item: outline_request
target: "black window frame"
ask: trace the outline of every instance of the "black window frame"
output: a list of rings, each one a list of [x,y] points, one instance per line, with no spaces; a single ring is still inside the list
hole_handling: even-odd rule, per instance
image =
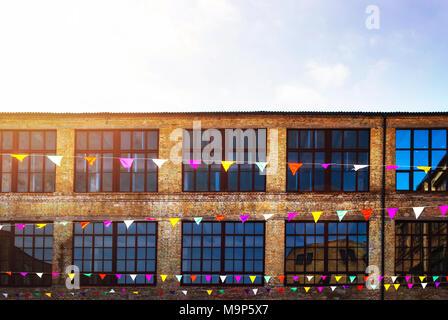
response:
[[[264,278],[266,257],[265,251],[266,247],[266,225],[265,221],[253,221],[244,223],[256,223],[263,225],[263,243],[262,252],[263,256],[262,263],[262,271],[256,272],[234,272],[236,271],[228,272],[225,271],[225,249],[228,248],[225,243],[226,237],[226,230],[225,226],[230,223],[234,224],[242,224],[242,221],[224,221],[220,222],[212,221],[202,221],[201,224],[205,222],[208,223],[221,225],[220,240],[220,271],[216,272],[210,271],[203,271],[199,272],[185,271],[183,266],[184,258],[184,232],[186,223],[191,223],[192,227],[196,222],[182,221],[182,229],[181,258],[181,275],[182,273],[181,285],[188,286],[196,286],[218,287],[241,286],[259,287],[264,286],[265,282]],[[219,278],[217,283],[200,282],[196,280],[190,283],[184,281],[185,277],[190,275],[197,275],[198,278],[202,276],[210,275],[213,276],[226,276],[225,282],[222,282]],[[256,276],[262,281],[259,283],[244,282],[244,276]],[[229,276],[234,276],[237,275],[242,275],[240,282],[236,282],[233,278],[229,284],[228,280]],[[203,239],[204,233],[201,233],[201,256],[200,261],[202,270],[203,257],[202,259]],[[245,250],[243,250],[243,262],[245,255]],[[189,234],[193,237],[194,233]],[[235,259],[226,259],[230,261]],[[246,248],[245,244],[242,248]],[[243,235],[243,236],[245,240],[245,235]]]
[[[154,272],[142,272],[136,271],[130,272],[117,270],[118,252],[118,236],[123,236],[128,234],[118,234],[118,223],[125,223],[121,221],[113,221],[108,228],[112,228],[111,234],[102,233],[100,234],[95,234],[95,230],[92,231],[92,260],[92,271],[83,271],[82,267],[78,266],[80,274],[80,286],[85,287],[118,286],[116,287],[153,287],[157,285],[158,241],[158,221],[134,221],[134,223],[141,223],[141,222],[155,225],[155,233],[150,235],[155,235],[155,255]],[[112,265],[112,271],[93,271],[95,259],[94,258],[95,252],[94,239],[94,235],[105,236],[112,236],[112,259],[110,260]],[[151,283],[146,283],[147,279],[145,279],[145,283],[118,283],[118,279],[114,274],[121,274],[123,278],[130,274],[143,275],[144,278],[147,274],[152,274]],[[80,225],[80,222],[73,222],[73,228],[72,247],[73,252],[72,259],[72,264],[75,265],[75,248],[85,249],[84,245],[79,247],[75,247],[75,236],[83,236],[86,234],[77,234],[75,231],[76,224]],[[103,221],[94,221],[89,224],[103,224],[103,231],[105,227]],[[104,279],[99,278],[99,274],[107,274]],[[91,278],[84,275],[85,273],[92,273]],[[137,251],[134,259],[128,259],[137,261]],[[138,249],[137,242],[136,244],[133,248]],[[130,234],[136,236],[140,235],[138,233],[134,234]],[[78,259],[83,262],[86,259]],[[127,243],[124,248],[128,248]],[[104,244],[101,248],[105,249]],[[144,236],[148,236],[147,232]],[[146,250],[149,247],[145,247]]]
[[[184,154],[182,149],[182,157],[183,161],[182,166],[182,192],[192,193],[203,192],[242,192],[247,193],[262,192],[266,192],[266,174],[259,174],[260,170],[255,162],[251,163],[238,164],[238,161],[230,167],[227,172],[225,170],[221,163],[219,164],[206,164],[202,162],[199,164],[198,169],[191,169],[191,165],[188,163],[183,163],[187,160],[198,160],[196,159],[185,159]],[[241,165],[250,165],[252,174],[252,188],[249,190],[241,190]],[[208,165],[208,179],[207,190],[198,190],[197,183],[197,173],[201,165]],[[220,171],[220,190],[211,190],[211,181],[212,173],[218,171],[212,170],[212,166],[216,166],[220,166],[219,173]],[[237,167],[238,175],[237,190],[229,190],[229,173]],[[193,190],[186,190],[185,186],[186,172],[193,172]],[[226,138],[225,129],[215,129],[221,131],[222,141],[222,161],[225,161],[226,157],[225,151]],[[255,190],[255,175],[257,174],[265,179],[264,181],[262,190]],[[241,129],[242,130],[253,129],[257,131],[260,130],[266,130],[266,135],[267,133],[267,128],[248,128],[244,129],[238,128],[226,128],[233,130]],[[258,140],[256,142],[256,159],[259,156],[258,151]],[[188,131],[190,134],[190,138],[192,139],[192,129],[183,129],[184,131]],[[193,157],[192,141],[190,141],[190,151]],[[201,129],[201,137],[203,132],[208,129]],[[267,149],[267,135],[265,144]],[[201,153],[204,147],[201,144]],[[246,153],[247,148],[244,148]],[[258,138],[258,134],[255,136]]]
[[[23,129],[25,130],[17,129],[2,129],[0,132],[0,150],[3,155],[0,158],[0,181],[3,181],[3,174],[8,172],[3,172],[3,157],[11,157],[11,180],[10,191],[3,191],[2,185],[0,185],[0,193],[52,193],[56,192],[56,165],[47,158],[48,155],[57,155],[57,130],[49,129]],[[42,191],[30,191],[30,187],[32,171],[31,164],[31,157],[39,157],[43,158],[42,162]],[[43,149],[32,149],[32,132],[43,132]],[[6,132],[12,132],[12,149],[3,149],[3,134]],[[27,175],[27,191],[19,191],[18,186],[19,174],[26,173]],[[20,149],[19,146],[19,137],[20,133],[28,133],[28,148]],[[45,191],[45,177],[47,174],[53,176],[52,182],[53,190],[51,191]],[[47,149],[47,133],[54,133],[54,149]],[[26,154],[28,155],[20,164],[18,160],[13,158],[8,154]],[[19,166],[23,165],[23,162],[27,163],[27,171],[20,171]],[[46,168],[49,166],[53,168]]]
[[[334,276],[343,276],[341,280],[333,284],[336,285],[344,285],[363,284],[365,283],[364,279],[360,279],[360,275],[367,275],[366,270],[348,271],[334,271],[330,272],[328,269],[329,259],[329,247],[328,242],[330,236],[338,237],[340,233],[334,234],[329,232],[329,224],[332,223],[339,225],[341,223],[356,223],[358,224],[363,223],[366,227],[366,233],[359,233],[359,226],[357,225],[357,234],[349,234],[348,231],[344,234],[348,238],[349,235],[366,236],[366,262],[365,260],[366,269],[369,264],[369,241],[370,225],[368,221],[356,220],[346,220],[342,222],[334,221],[322,221],[316,222],[324,225],[324,232],[321,234],[314,233],[308,235],[313,237],[320,236],[324,237],[324,244],[323,249],[325,258],[317,260],[323,261],[324,267],[324,271],[310,271],[305,267],[309,264],[303,263],[304,271],[287,271],[287,264],[288,260],[287,251],[289,247],[287,244],[288,237],[287,230],[288,224],[294,224],[294,230],[296,230],[296,224],[304,224],[305,231],[304,235],[306,236],[306,224],[314,224],[314,231],[316,231],[316,223],[309,220],[298,220],[291,221],[285,220],[284,260],[284,279],[283,284],[287,286],[303,285],[310,286],[315,286],[330,285],[333,280]],[[347,241],[346,246],[342,248],[336,247],[337,254],[339,255],[339,250],[342,249],[350,249]],[[298,281],[303,281],[303,283],[294,281],[293,276],[299,276]],[[349,276],[357,276],[353,282],[349,281]],[[296,233],[289,235],[294,237],[303,235]],[[314,276],[309,282],[305,277],[308,276]],[[335,260],[343,261],[343,256]],[[325,280],[321,278],[322,274],[326,276]],[[304,244],[306,244],[306,238],[304,238]],[[348,269],[348,265],[346,264],[346,269]],[[306,249],[304,254],[307,254]],[[289,259],[292,260],[296,261],[296,259]]]
[[[301,128],[288,128],[286,134],[286,153],[285,157],[286,163],[286,174],[285,191],[291,193],[297,193],[318,192],[322,193],[329,192],[338,192],[361,193],[370,191],[370,161],[371,154],[370,150],[371,138],[371,128],[340,128],[322,129],[311,128],[307,129]],[[299,158],[300,152],[307,152],[313,154],[312,175],[312,182],[311,190],[300,190],[300,172],[305,164],[293,176],[288,165],[289,152],[295,152]],[[366,171],[367,179],[366,183],[367,187],[366,190],[358,190],[359,171],[352,171],[355,175],[355,190],[344,190],[344,172],[349,172],[353,170],[355,164],[364,164],[358,161],[360,153],[367,153],[368,167],[360,170]],[[330,165],[326,170],[314,160],[316,157],[316,153],[324,153],[325,163],[329,164],[333,163],[331,155],[335,152],[341,153],[342,162],[344,162],[343,153],[348,152],[356,153],[357,163],[349,164],[344,164]],[[308,148],[300,148],[300,134],[305,131],[312,131],[314,136],[317,131],[324,132],[325,142],[325,147],[321,148],[315,148],[315,146]],[[356,132],[356,148],[344,148],[344,131],[352,131]],[[316,190],[315,185],[315,175],[314,173],[316,169],[322,170],[324,174],[323,190]],[[341,147],[337,148],[333,148],[332,135],[332,131],[342,131]],[[368,131],[368,137],[367,148],[364,149],[359,147],[359,131]],[[298,148],[290,148],[289,143],[289,133],[293,131],[297,131],[298,137]],[[340,177],[340,188],[333,191],[332,178],[332,173],[339,171]],[[297,188],[293,189],[289,188],[289,179],[297,179]]]
[[[74,175],[74,184],[73,188],[75,193],[88,193],[92,194],[97,193],[130,193],[134,194],[139,193],[154,193],[158,192],[158,180],[159,174],[158,166],[154,163],[152,168],[148,167],[149,158],[145,155],[151,153],[156,153],[156,160],[159,156],[159,146],[160,133],[158,129],[147,129],[132,128],[128,129],[87,129],[75,130],[75,152]],[[119,158],[125,158],[121,155],[125,153],[133,153],[144,154],[145,164],[144,176],[145,176],[144,191],[132,191],[132,183],[130,179],[130,191],[120,191],[120,181],[123,168],[120,162]],[[150,149],[148,139],[146,138],[146,149],[137,150],[132,148],[132,132],[144,132],[147,138],[148,132],[157,132],[157,149]],[[97,172],[100,174],[100,186],[98,191],[89,191],[89,174],[95,174],[95,172],[90,172],[89,169],[91,167],[87,160],[83,159],[84,156],[98,156],[95,162],[99,161],[101,169]],[[103,185],[103,179],[104,175],[103,166],[103,154],[112,154],[112,190],[104,190]],[[101,149],[89,150],[89,141],[88,134],[92,132],[97,132],[101,133]],[[131,149],[121,149],[121,132],[131,132]],[[104,132],[112,132],[113,136],[113,145],[111,150],[103,149]],[[156,186],[155,190],[151,190],[147,191],[148,182],[146,177],[151,173],[149,172],[155,169],[155,174]],[[78,133],[86,133],[86,149],[78,149]],[[85,187],[81,190],[77,190],[78,180],[77,174],[85,174]],[[78,172],[78,161],[81,161],[85,171]],[[135,158],[131,168],[134,167],[136,159]],[[131,180],[132,178],[132,170],[131,172]]]

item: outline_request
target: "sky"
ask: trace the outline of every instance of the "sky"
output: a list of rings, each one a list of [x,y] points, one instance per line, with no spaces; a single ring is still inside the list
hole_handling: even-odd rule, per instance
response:
[[[0,0],[0,112],[149,112],[244,111],[448,111],[448,1],[444,0],[274,0],[105,0],[26,0],[14,1]],[[366,22],[373,14],[365,9],[374,4],[379,12],[379,29],[366,28]]]

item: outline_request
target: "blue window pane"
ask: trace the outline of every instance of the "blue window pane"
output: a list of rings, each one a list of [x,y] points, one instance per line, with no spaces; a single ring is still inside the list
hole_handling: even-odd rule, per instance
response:
[[[411,146],[411,142],[410,144],[411,138],[411,134],[410,130],[396,130],[396,148],[410,148]]]
[[[414,171],[413,174],[414,181],[413,182],[413,189],[414,191],[417,190],[424,179],[426,175],[424,172],[416,171]]]
[[[428,148],[429,146],[429,134],[428,130],[414,130],[414,148]]]
[[[341,148],[342,146],[342,131],[338,130],[333,130],[332,133],[332,147],[335,148]]]
[[[369,148],[369,133],[371,133],[367,130],[360,130],[358,133],[358,148]]]
[[[310,148],[314,147],[313,142],[313,131],[311,130],[302,130],[300,133],[300,147],[303,148]]]
[[[409,173],[407,172],[397,172],[396,175],[396,189],[399,190],[409,190]]]
[[[298,131],[296,130],[288,130],[288,139],[287,137],[288,143],[288,148],[295,149],[299,148],[298,147]]]
[[[348,130],[344,131],[344,148],[347,149],[356,148],[356,138],[357,132],[355,131]]]
[[[343,175],[343,190],[346,191],[355,191],[356,189],[356,173],[354,172],[344,172]]]
[[[395,164],[400,167],[403,167],[408,168],[411,166],[410,162],[411,158],[410,155],[410,151],[397,150],[396,153],[396,159]]]
[[[428,166],[429,164],[429,158],[428,151],[416,150],[414,152],[414,166]]]
[[[441,163],[442,158],[443,159],[447,152],[445,151],[432,151],[432,155],[431,164],[432,167],[436,167],[440,165],[441,168],[443,168],[443,163]]]
[[[447,133],[446,130],[432,130],[431,135],[432,133],[432,148],[440,148],[445,149],[447,145],[446,142]]]

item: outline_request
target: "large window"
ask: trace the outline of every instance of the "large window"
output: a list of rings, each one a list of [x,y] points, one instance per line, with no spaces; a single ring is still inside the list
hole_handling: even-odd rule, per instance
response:
[[[51,286],[51,279],[53,251],[53,225],[49,223],[45,226],[41,228],[34,224],[26,224],[23,230],[16,226],[25,224],[20,221],[10,225],[4,225],[0,231],[0,270],[3,271],[0,275],[0,286]],[[43,273],[41,278],[35,273]],[[11,272],[11,276],[5,273],[3,272]],[[27,273],[23,276],[21,273]]]
[[[81,273],[97,273],[89,278],[81,274],[81,285],[144,285],[155,284],[157,237],[157,222],[134,222],[127,228],[124,222],[114,222],[107,226],[102,222],[89,223],[83,229],[80,223],[75,223],[74,230],[74,252],[73,260],[75,265],[79,267]],[[97,274],[107,274],[103,280]],[[136,275],[134,281],[129,275]],[[152,275],[148,281],[147,275]],[[117,278],[116,273],[122,276]]]
[[[75,187],[75,192],[152,192],[157,191],[157,167],[151,159],[158,159],[158,131],[152,130],[137,130],[85,131],[76,131],[76,164]],[[120,158],[130,158],[134,159],[130,168],[125,168],[120,162]],[[85,156],[90,157],[98,157],[92,166],[84,158]]]
[[[184,130],[183,141],[183,191],[211,191],[215,192],[224,191],[246,192],[255,191],[265,191],[265,185],[266,181],[264,173],[260,171],[255,162],[262,162],[266,161],[266,129],[257,129],[251,131],[243,130],[240,136],[226,133],[226,130],[216,130],[220,133],[221,139],[221,155],[217,164],[207,158],[199,164],[196,169],[188,162],[191,160],[200,160],[195,158],[193,141],[194,137],[192,130]],[[213,137],[211,136],[200,143],[200,148],[201,156],[205,148],[213,141]],[[220,161],[236,161],[226,172]],[[229,145],[229,139],[233,139],[233,148],[230,154],[226,158],[226,145]],[[249,147],[250,144],[256,147],[253,149]],[[252,132],[254,135],[243,135]],[[239,143],[242,145],[238,148]]]
[[[340,281],[339,284],[344,280],[351,283],[346,276],[356,276],[357,280],[352,282],[364,283],[363,277],[365,273],[368,263],[368,224],[365,222],[321,222],[317,223],[309,222],[287,222],[286,227],[285,266],[286,284],[321,284],[336,283],[335,278],[331,275],[345,275],[345,279]],[[317,275],[309,282],[304,276]],[[327,275],[325,280],[320,279],[322,275]]]
[[[1,192],[55,192],[55,165],[46,156],[56,154],[56,131],[14,130],[9,131],[4,130],[0,132],[0,148],[2,154],[0,158]],[[10,154],[26,154],[30,155],[21,161],[11,157]]]
[[[287,131],[287,162],[292,163],[304,163],[294,176],[287,166],[287,191],[369,191],[369,171],[368,167],[355,171],[353,169],[355,164],[364,165],[369,165],[369,149],[370,143],[369,130],[301,130],[291,129]],[[321,164],[332,164],[326,170]]]
[[[417,222],[397,221],[395,224],[395,272],[398,275],[443,275],[448,274],[448,222],[425,222],[421,221]]]
[[[409,129],[401,130],[396,129],[396,165],[399,166],[396,171],[396,190],[431,191],[448,191],[448,157],[447,138],[448,130],[442,129]],[[416,167],[430,167],[432,169],[427,172]]]
[[[183,284],[244,284],[248,285],[253,283],[250,276],[256,276],[253,282],[254,285],[258,285],[263,284],[264,260],[264,222],[203,222],[198,225],[192,222],[183,222],[183,228],[182,251],[182,278]],[[224,283],[221,282],[220,275],[227,275]],[[196,277],[193,282],[191,276]],[[238,282],[236,277],[241,277]]]

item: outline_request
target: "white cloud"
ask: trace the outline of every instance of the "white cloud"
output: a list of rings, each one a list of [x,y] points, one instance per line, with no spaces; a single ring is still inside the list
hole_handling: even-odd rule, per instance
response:
[[[337,88],[343,86],[350,74],[348,67],[341,63],[333,65],[324,64],[320,64],[314,61],[310,61],[306,66],[308,70],[307,74],[314,83],[319,87],[323,89],[330,88]]]
[[[284,84],[279,86],[275,89],[275,93],[277,104],[285,107],[290,106],[293,108],[299,106],[311,106],[324,105],[328,103],[327,99],[320,93],[316,90],[312,88],[298,84]]]

